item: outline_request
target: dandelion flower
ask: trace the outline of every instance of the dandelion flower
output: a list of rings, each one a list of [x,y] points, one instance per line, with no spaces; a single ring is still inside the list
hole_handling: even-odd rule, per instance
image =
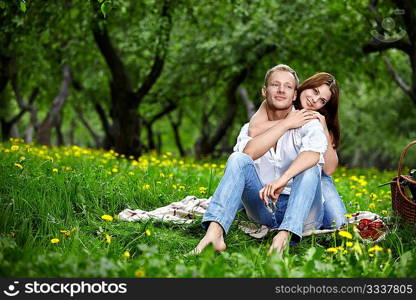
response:
[[[16,166],[18,168],[23,169],[23,166],[21,164],[17,163],[15,163],[14,166]]]
[[[202,195],[203,194],[207,191],[207,188],[205,187],[199,187],[199,191]]]
[[[111,237],[107,234],[106,233],[105,238],[107,243],[111,243]]]
[[[53,238],[53,240],[52,238],[50,242],[53,244],[55,244],[59,242],[60,240],[57,238]]]
[[[123,257],[127,259],[131,257],[129,256],[131,256],[129,251],[125,251],[123,254]]]
[[[343,215],[348,218],[352,218],[352,215],[347,213],[348,214]]]
[[[352,236],[350,232],[346,231],[340,231],[338,234],[343,237],[347,238],[348,239],[352,239]]]
[[[383,249],[383,248],[377,245],[375,245],[375,246],[368,249],[368,252],[375,252],[382,251]]]
[[[347,243],[346,241],[346,246],[348,247],[352,247],[353,245],[353,243],[348,241]]]
[[[152,234],[150,230],[148,228],[145,232],[146,235],[149,236]]]
[[[135,271],[135,276],[138,277],[144,277],[145,275],[145,274],[144,270],[139,269]]]
[[[19,146],[17,145],[13,145],[11,148],[12,151],[16,151],[19,150]]]
[[[339,251],[337,250],[339,249],[332,247],[326,249],[327,252],[336,253]]]
[[[370,209],[374,209],[375,208],[375,204],[374,203],[370,203],[369,206]]]
[[[100,217],[102,218],[101,219],[108,221],[110,221],[110,223],[113,219],[113,217],[109,215],[104,215]]]
[[[60,230],[60,232],[66,236],[70,236],[70,233],[72,232],[65,230]]]
[[[52,170],[54,173],[58,173],[58,169],[57,168],[53,168]]]
[[[143,185],[142,189],[144,190],[148,190],[152,187],[148,184],[144,184],[146,185]]]

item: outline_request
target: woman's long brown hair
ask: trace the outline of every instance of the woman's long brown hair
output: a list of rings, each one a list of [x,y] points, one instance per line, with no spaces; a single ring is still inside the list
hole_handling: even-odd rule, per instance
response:
[[[339,146],[340,138],[340,128],[338,116],[339,96],[339,88],[334,77],[330,73],[320,72],[310,77],[300,84],[297,90],[297,95],[296,99],[294,103],[296,109],[301,109],[300,95],[304,90],[316,88],[324,84],[328,85],[331,92],[331,97],[327,103],[320,109],[317,111],[325,117],[328,129],[332,136],[333,140],[333,144],[335,149]]]

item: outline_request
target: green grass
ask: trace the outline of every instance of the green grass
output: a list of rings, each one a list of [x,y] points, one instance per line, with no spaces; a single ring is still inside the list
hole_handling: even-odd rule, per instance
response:
[[[125,208],[151,210],[182,199],[189,194],[202,198],[211,196],[223,173],[225,161],[213,162],[200,162],[175,157],[170,153],[160,156],[149,154],[137,160],[123,157],[115,153],[73,147],[51,148],[26,145],[17,140],[7,143],[0,144],[0,276],[5,277],[289,277],[412,277],[416,276],[415,226],[407,225],[392,215],[389,187],[376,188],[378,184],[389,181],[395,172],[340,167],[333,177],[349,213],[361,210],[369,210],[380,214],[389,225],[391,232],[378,245],[382,250],[374,251],[374,244],[363,243],[356,235],[352,240],[347,240],[336,233],[304,238],[299,245],[292,247],[282,255],[267,256],[267,252],[272,239],[272,234],[261,240],[251,238],[238,229],[238,222],[248,219],[240,213],[226,237],[227,251],[220,253],[208,249],[198,256],[186,257],[186,253],[193,249],[204,234],[198,217],[195,223],[183,225],[152,220],[136,222],[110,221],[103,220],[100,216],[109,215],[114,217]],[[337,246],[337,253],[326,251]],[[50,243],[53,238],[59,239],[59,243]],[[354,246],[347,246],[347,242],[352,242]]]

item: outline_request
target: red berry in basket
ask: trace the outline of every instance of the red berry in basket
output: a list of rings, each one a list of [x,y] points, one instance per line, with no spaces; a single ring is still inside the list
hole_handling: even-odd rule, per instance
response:
[[[364,224],[364,226],[367,226],[373,221],[369,219],[362,219],[361,218],[360,223]]]
[[[375,226],[375,228],[380,229],[384,227],[382,222],[380,221],[374,221],[373,223]]]
[[[357,225],[357,229],[361,231],[365,229],[363,228],[367,227],[363,224],[361,223]]]

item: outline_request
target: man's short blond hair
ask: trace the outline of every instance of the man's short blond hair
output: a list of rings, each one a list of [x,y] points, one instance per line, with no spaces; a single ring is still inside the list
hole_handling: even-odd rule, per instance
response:
[[[287,65],[283,64],[279,64],[275,66],[268,70],[265,76],[264,86],[268,87],[268,82],[270,75],[276,71],[285,71],[290,73],[294,76],[295,80],[295,88],[296,90],[299,84],[299,79],[297,74],[296,71]]]

